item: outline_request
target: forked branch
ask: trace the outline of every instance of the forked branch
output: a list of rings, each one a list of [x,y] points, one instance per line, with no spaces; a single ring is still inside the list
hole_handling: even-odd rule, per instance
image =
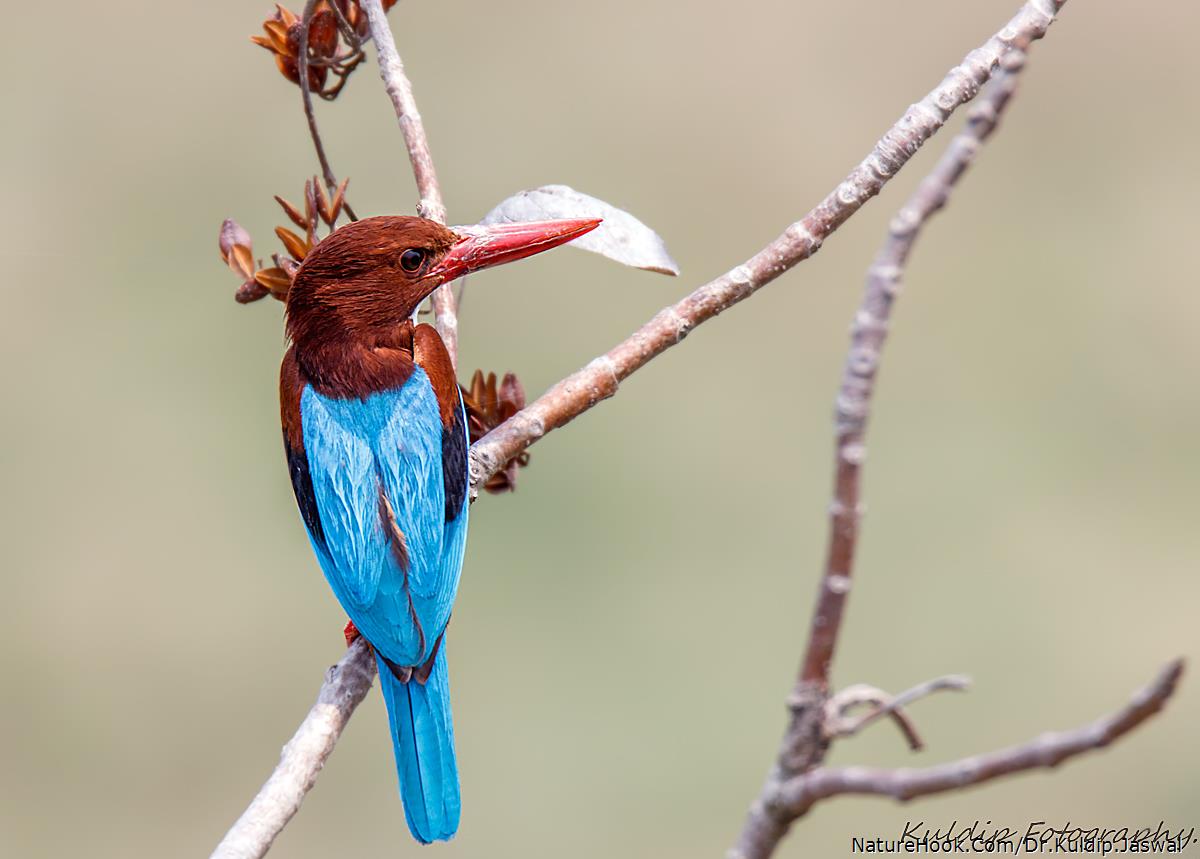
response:
[[[1005,776],[1040,768],[1050,768],[1088,751],[1100,749],[1123,737],[1162,709],[1175,690],[1184,668],[1183,659],[1176,659],[1164,666],[1154,680],[1136,693],[1124,707],[1089,724],[1067,731],[1046,733],[1028,742],[1004,749],[925,768],[886,769],[862,767],[816,768],[792,778],[780,785],[777,793],[766,799],[780,814],[794,820],[806,813],[817,801],[844,794],[887,796],[902,801],[979,784]],[[733,852],[731,856],[750,856],[755,854]]]

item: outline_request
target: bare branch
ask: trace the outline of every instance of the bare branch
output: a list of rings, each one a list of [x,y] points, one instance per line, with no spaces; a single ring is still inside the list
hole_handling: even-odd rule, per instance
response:
[[[1004,776],[1039,768],[1050,768],[1088,751],[1103,748],[1130,732],[1162,709],[1175,690],[1185,666],[1181,658],[1168,663],[1151,683],[1136,692],[1129,702],[1116,712],[1073,730],[1046,733],[1026,743],[944,764],[918,769],[883,769],[860,767],[818,768],[796,776],[779,786],[777,793],[765,800],[793,821],[807,812],[817,801],[838,795],[851,794],[888,796],[902,801],[979,784]],[[756,854],[735,853],[731,856],[751,856]]]
[[[298,47],[298,74],[304,110],[308,126],[324,179],[330,194],[336,193],[338,182],[329,162],[317,124],[313,105],[309,75],[308,47],[309,41],[309,31],[315,7],[319,0],[307,0],[303,14]],[[343,208],[350,220],[357,220],[357,216],[347,201],[343,203]]]
[[[351,715],[371,687],[376,671],[376,663],[370,646],[361,636],[349,647],[341,660],[330,668],[314,705],[291,739],[283,748],[279,764],[248,807],[211,854],[212,859],[256,859],[265,855],[278,835],[297,811],[332,751]]]
[[[380,74],[393,105],[408,152],[419,194],[418,214],[443,224],[447,222],[447,215],[423,124],[388,21],[380,0],[361,0],[361,5],[367,13],[370,30],[377,51]],[[435,325],[449,352],[452,362],[457,362],[457,312],[455,298],[449,283],[434,291],[432,297]]]
[[[1066,0],[1030,0],[1000,31],[951,70],[940,85],[919,102],[911,106],[868,155],[822,202],[752,257],[663,310],[623,342],[550,388],[536,401],[472,446],[470,459],[471,495],[512,457],[550,431],[560,427],[616,392],[621,381],[664,351],[680,342],[693,328],[738,303],[816,252],[828,237],[883,187],[946,121],[956,108],[973,98],[1007,52],[1017,45],[1041,38]]]
[[[891,222],[888,240],[869,270],[863,297],[856,315],[842,383],[836,402],[837,433],[835,490],[830,509],[830,536],[824,575],[812,621],[809,642],[801,672],[802,682],[827,687],[829,670],[849,590],[861,516],[860,491],[861,470],[866,456],[865,438],[874,386],[887,335],[892,307],[899,291],[903,269],[921,230],[930,217],[945,206],[954,186],[971,164],[980,147],[995,130],[999,119],[1016,89],[1016,79],[1025,62],[1024,45],[1018,45],[1004,57],[1002,72],[990,83],[983,98],[970,111],[967,127],[952,140],[944,155]]]
[[[1030,42],[1041,36],[1063,2],[1027,4],[1000,34],[1006,37],[1005,68],[989,85],[964,130],[953,139],[941,159],[892,221],[888,240],[869,271],[862,301],[856,314],[843,380],[836,404],[837,430],[834,499],[830,508],[830,541],[806,650],[797,681],[788,700],[791,716],[776,762],[749,813],[729,859],[768,859],[796,818],[772,801],[784,784],[819,765],[825,759],[832,738],[825,728],[825,705],[828,699],[829,672],[849,590],[861,513],[859,497],[861,470],[865,457],[865,435],[873,389],[904,264],[926,220],[945,205],[952,189],[966,170],[983,141],[994,131],[999,117],[1010,100]],[[1025,27],[1017,23],[1036,5]]]

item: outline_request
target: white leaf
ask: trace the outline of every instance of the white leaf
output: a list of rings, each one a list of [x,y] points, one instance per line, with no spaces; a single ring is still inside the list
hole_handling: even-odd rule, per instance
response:
[[[572,241],[569,246],[595,252],[628,266],[675,276],[679,274],[679,267],[668,252],[662,238],[634,216],[603,201],[577,191],[565,185],[547,185],[535,189],[522,191],[504,200],[483,218],[482,224],[512,223],[573,218],[600,218],[604,221],[594,230]]]

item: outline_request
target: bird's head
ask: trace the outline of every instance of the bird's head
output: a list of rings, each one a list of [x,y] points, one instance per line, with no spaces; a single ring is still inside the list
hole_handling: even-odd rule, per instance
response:
[[[334,231],[311,250],[296,275],[287,297],[287,326],[289,335],[300,350],[336,343],[369,346],[393,333],[436,288],[466,273],[531,256],[569,241],[595,228],[601,221],[588,219],[449,228],[427,219],[408,216],[381,216],[355,221]]]

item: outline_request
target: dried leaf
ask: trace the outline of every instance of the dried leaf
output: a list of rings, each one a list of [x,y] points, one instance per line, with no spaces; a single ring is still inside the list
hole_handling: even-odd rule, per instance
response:
[[[313,224],[317,209],[315,193],[313,187],[316,182],[316,176],[311,180],[306,180],[304,188],[305,198],[305,212],[306,220],[309,224]]]
[[[254,275],[254,280],[259,284],[268,289],[275,295],[286,295],[291,285],[291,279],[281,267],[272,267],[259,270]]]
[[[337,20],[333,11],[327,8],[315,13],[311,19],[309,31],[309,45],[312,51],[316,56],[327,59],[333,57],[337,48],[339,32],[338,31]]]
[[[577,191],[565,185],[549,185],[515,194],[502,202],[484,217],[481,223],[490,224],[573,218],[602,218],[603,222],[594,230],[572,241],[570,246],[598,253],[625,265],[674,276],[679,274],[679,268],[668,252],[662,238],[634,216],[603,201]]]
[[[276,3],[276,18],[280,20],[287,28],[299,22],[299,17],[281,4]]]
[[[251,250],[247,245],[237,244],[233,246],[229,259],[230,268],[239,276],[246,279],[252,279],[255,268]]]
[[[295,56],[297,52],[289,46],[288,39],[289,26],[277,20],[270,19],[264,22],[263,27],[267,33],[276,52],[288,56]]]
[[[276,234],[284,245],[289,254],[296,259],[302,261],[307,254],[311,246],[307,241],[284,227],[275,227]]]
[[[345,193],[349,179],[345,177],[337,188],[328,212],[324,217],[327,224],[332,227],[334,223],[340,215],[344,202]]]
[[[296,59],[277,53],[274,56],[278,69],[283,76],[293,83],[298,84],[300,80],[298,66]]]
[[[500,386],[498,394],[501,407],[502,419],[506,420],[524,407],[526,400],[525,392],[523,386],[516,375],[510,372],[505,374]]]
[[[360,37],[365,36],[368,29],[366,15],[360,9],[357,2],[343,3],[343,8],[346,19],[350,26]]]
[[[308,225],[303,216],[292,204],[280,196],[276,195],[274,197],[290,220],[299,228],[307,230]]]
[[[323,219],[330,206],[329,200],[321,182],[318,177],[314,176],[312,182],[312,186],[314,190],[314,203],[316,211]]]

